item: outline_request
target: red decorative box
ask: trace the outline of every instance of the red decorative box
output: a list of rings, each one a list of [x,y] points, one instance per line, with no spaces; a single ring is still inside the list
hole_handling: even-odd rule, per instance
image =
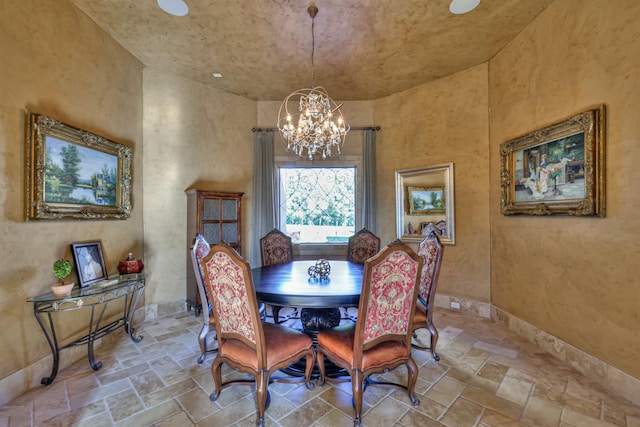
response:
[[[118,270],[120,274],[129,274],[138,273],[142,271],[144,267],[142,260],[134,258],[132,253],[129,253],[127,259],[119,262],[118,266]]]

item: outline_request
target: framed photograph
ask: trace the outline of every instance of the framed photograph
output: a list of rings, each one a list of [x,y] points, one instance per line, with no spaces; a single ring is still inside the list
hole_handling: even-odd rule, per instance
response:
[[[92,241],[90,242],[79,242],[70,244],[71,250],[74,260],[80,287],[85,287],[91,284],[108,278],[103,254],[101,241]]]
[[[601,105],[597,108],[582,112],[562,121],[501,144],[501,213],[505,215],[544,215],[605,216],[605,106]]]
[[[445,200],[444,191],[444,187],[429,188],[421,187],[410,187],[407,188],[408,192],[409,212],[410,215],[417,215],[431,213],[444,213]]]
[[[131,148],[86,131],[69,126],[47,116],[25,111],[25,220],[46,219],[128,219],[131,214],[131,172],[132,152]]]

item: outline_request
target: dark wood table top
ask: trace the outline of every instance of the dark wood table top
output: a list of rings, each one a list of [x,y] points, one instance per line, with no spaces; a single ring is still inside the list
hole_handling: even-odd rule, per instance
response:
[[[305,307],[312,308],[327,308],[347,306],[358,306],[363,275],[363,265],[346,261],[329,260],[331,270],[329,279],[325,281],[310,279],[308,273],[308,268],[316,264],[314,260],[304,260],[290,263],[252,269],[252,276],[258,301],[276,305]]]

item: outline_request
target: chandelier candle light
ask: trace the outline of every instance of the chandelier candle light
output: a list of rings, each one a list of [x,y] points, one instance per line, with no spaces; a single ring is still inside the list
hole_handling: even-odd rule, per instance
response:
[[[279,110],[277,126],[287,146],[287,149],[301,159],[312,161],[319,159],[325,159],[339,155],[344,144],[346,135],[350,128],[349,124],[344,120],[340,108],[342,104],[338,105],[331,99],[324,88],[315,85],[314,59],[315,40],[314,29],[314,19],[318,12],[316,5],[312,2],[308,8],[308,12],[312,20],[312,50],[311,57],[312,79],[312,88],[299,89],[287,96],[282,103]],[[298,112],[290,112],[288,108],[289,101],[295,102],[298,98]]]

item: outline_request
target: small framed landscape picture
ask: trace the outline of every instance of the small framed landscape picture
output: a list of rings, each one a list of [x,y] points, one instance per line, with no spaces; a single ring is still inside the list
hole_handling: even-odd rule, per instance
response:
[[[71,250],[74,260],[80,287],[85,287],[91,284],[102,280],[107,279],[107,275],[104,257],[102,249],[102,245],[100,241],[92,241],[90,242],[79,242],[71,244]]]
[[[410,187],[408,189],[409,214],[414,215],[434,213],[444,213],[445,200],[444,199],[444,188],[442,187],[431,188],[421,187]]]

